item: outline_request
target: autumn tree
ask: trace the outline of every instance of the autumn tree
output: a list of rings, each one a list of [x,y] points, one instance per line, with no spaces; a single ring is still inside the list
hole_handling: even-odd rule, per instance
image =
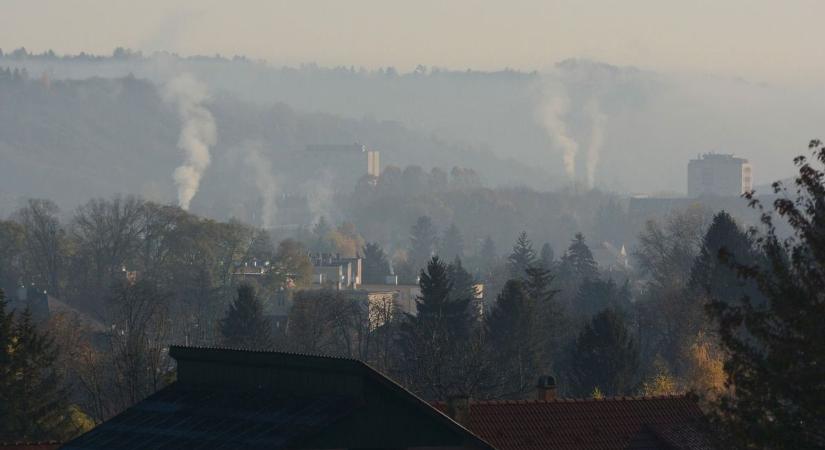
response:
[[[799,156],[794,160],[799,169],[791,189],[780,182],[773,183],[773,188],[778,197],[773,204],[774,213],[788,224],[792,233],[787,239],[780,236],[775,223],[776,216],[765,209],[752,192],[745,194],[750,204],[762,212],[763,231],[757,234],[755,245],[764,254],[765,262],[737,259],[723,249],[719,257],[736,269],[741,277],[756,284],[764,299],[755,299],[746,294],[737,299],[714,296],[708,310],[718,323],[721,342],[728,356],[724,364],[729,390],[719,398],[715,418],[729,441],[740,448],[821,448],[825,445],[825,328],[821,325],[825,319],[825,180],[825,148],[819,140],[810,142],[813,159]]]

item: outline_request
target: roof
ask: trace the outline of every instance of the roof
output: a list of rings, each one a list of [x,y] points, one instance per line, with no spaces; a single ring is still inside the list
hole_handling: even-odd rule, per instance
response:
[[[4,442],[0,442],[0,450],[52,450],[56,449],[60,447],[60,443],[56,441],[43,441],[41,442],[16,442],[12,443]]]
[[[485,442],[394,382],[358,360],[292,353],[172,346],[169,354],[178,361],[177,381],[63,447],[67,449],[137,448],[339,448],[454,447],[492,449]]]
[[[485,440],[501,450],[578,449],[712,449],[707,437],[701,430],[702,413],[693,397],[679,396],[645,397],[629,397],[598,399],[564,399],[545,401],[473,401],[471,405],[468,428]],[[447,408],[443,402],[435,406],[443,411]]]

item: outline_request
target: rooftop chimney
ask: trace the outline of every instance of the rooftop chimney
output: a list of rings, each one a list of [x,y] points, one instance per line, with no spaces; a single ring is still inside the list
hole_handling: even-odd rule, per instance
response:
[[[455,421],[465,427],[469,427],[470,415],[470,400],[468,396],[464,395],[456,395],[448,397],[446,407],[447,405],[447,415]]]
[[[555,378],[552,376],[540,376],[536,388],[537,400],[543,401],[556,400],[556,387],[557,389]]]

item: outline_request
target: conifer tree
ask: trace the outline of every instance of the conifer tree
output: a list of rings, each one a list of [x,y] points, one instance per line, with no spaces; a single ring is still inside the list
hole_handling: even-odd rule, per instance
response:
[[[714,296],[708,310],[718,323],[722,345],[728,357],[724,364],[728,389],[718,400],[715,418],[731,445],[742,448],[774,449],[825,448],[825,326],[825,177],[825,147],[816,139],[808,145],[813,154],[813,162],[802,155],[794,159],[799,172],[794,181],[795,198],[779,181],[772,185],[777,197],[773,204],[775,213],[787,222],[793,232],[790,238],[779,236],[771,212],[763,212],[762,220],[765,230],[757,235],[754,243],[764,255],[764,261],[741,260],[723,250],[719,256],[734,268],[741,277],[757,286],[762,298],[754,299],[746,294],[737,299]],[[751,205],[762,211],[763,207],[753,193],[747,193]]]
[[[417,219],[416,223],[411,230],[409,257],[408,261],[416,271],[423,269],[430,258],[434,255],[436,248],[438,233],[430,217],[426,216],[422,216]]]
[[[364,279],[363,282],[369,284],[384,284],[386,277],[391,274],[390,266],[383,248],[375,241],[370,243],[366,243],[362,250],[364,259],[363,275]]]
[[[561,273],[569,280],[575,280],[579,281],[589,279],[595,279],[598,275],[598,267],[588,246],[586,245],[584,235],[577,232],[569,248],[562,258],[561,263]]]
[[[554,251],[552,247],[549,243],[545,243],[542,247],[540,251],[540,262],[543,268],[548,271],[553,269],[555,264],[555,259]]]
[[[441,241],[441,248],[439,253],[441,257],[447,260],[464,257],[464,249],[463,238],[460,231],[454,222],[448,227]]]
[[[606,309],[593,317],[580,333],[571,349],[568,362],[569,367],[568,376],[573,393],[580,396],[588,396],[596,387],[607,396],[623,395],[631,392],[636,384],[639,361],[639,354],[637,346],[624,322],[622,315],[613,309]]]
[[[508,268],[510,272],[510,278],[522,280],[526,278],[526,273],[528,268],[533,267],[536,263],[536,255],[531,242],[527,236],[526,232],[522,231],[519,235],[515,244],[512,252],[508,258]]]
[[[236,298],[229,308],[225,317],[221,322],[221,331],[223,339],[223,345],[232,348],[260,350],[270,349],[273,344],[272,327],[269,319],[264,316],[263,306],[256,296],[254,288],[248,284],[243,284],[238,289]]]

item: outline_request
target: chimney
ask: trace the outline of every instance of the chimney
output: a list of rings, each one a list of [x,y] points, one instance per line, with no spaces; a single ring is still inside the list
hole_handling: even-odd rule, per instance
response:
[[[470,400],[468,396],[464,395],[455,395],[448,397],[446,405],[447,407],[447,415],[456,422],[465,427],[469,427],[470,415]]]
[[[552,376],[540,376],[536,388],[537,400],[542,401],[548,401],[556,399],[556,387],[557,389],[555,378]]]

